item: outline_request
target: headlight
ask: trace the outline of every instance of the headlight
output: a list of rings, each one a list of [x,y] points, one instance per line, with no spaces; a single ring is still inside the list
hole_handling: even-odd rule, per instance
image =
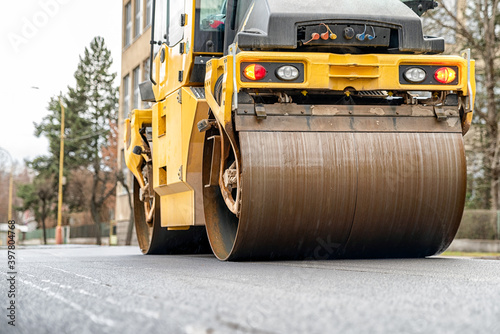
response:
[[[404,77],[408,82],[413,83],[419,83],[425,80],[427,76],[426,72],[422,69],[417,67],[414,67],[410,68],[404,72]]]
[[[279,67],[276,71],[276,76],[280,79],[286,81],[291,81],[296,80],[299,76],[299,71],[296,67],[289,65]]]

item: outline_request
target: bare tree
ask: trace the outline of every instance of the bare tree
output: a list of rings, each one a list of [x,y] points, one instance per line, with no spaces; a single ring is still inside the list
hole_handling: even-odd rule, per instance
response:
[[[475,109],[475,118],[474,122],[484,129],[484,135],[481,139],[480,146],[484,154],[484,174],[489,181],[490,193],[490,209],[499,210],[499,196],[500,166],[499,159],[500,149],[498,100],[496,96],[499,86],[500,72],[498,72],[500,44],[496,34],[500,31],[499,0],[459,0],[453,1],[439,0],[439,10],[429,13],[428,18],[439,31],[456,36],[456,44],[462,48],[471,48],[476,62],[477,95]]]

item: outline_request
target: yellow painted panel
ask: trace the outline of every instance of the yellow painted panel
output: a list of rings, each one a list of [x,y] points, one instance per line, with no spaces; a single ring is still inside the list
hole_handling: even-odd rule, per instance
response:
[[[208,118],[208,114],[209,108],[206,100],[196,98],[189,88],[183,92],[183,137],[189,141],[189,148],[186,144],[186,151],[182,152],[187,155],[183,157],[184,165],[187,171],[185,180],[193,190],[194,194],[194,225],[205,226],[205,221],[203,203],[203,183],[202,176],[203,152],[205,133],[200,133],[197,128],[198,121]],[[197,112],[193,115],[191,113],[185,120],[184,116],[190,113],[184,113],[184,109]]]
[[[468,92],[467,81],[467,61],[460,56],[438,55],[373,54],[354,55],[350,54],[271,52],[241,52],[236,55],[235,67],[231,55],[215,60],[210,61],[207,66],[207,72],[205,80],[205,86],[206,100],[218,121],[225,127],[231,122],[233,93],[232,82],[235,77],[238,91],[242,88],[254,88],[281,89],[290,88],[308,90],[329,90],[342,91],[349,87],[360,91],[367,90],[398,90],[403,91],[416,90],[440,91],[445,90],[460,92],[464,95],[469,95],[474,99],[475,95],[474,60],[471,61],[471,80],[472,92]],[[264,82],[241,82],[240,75],[242,62],[302,62],[305,66],[305,79],[303,83],[296,83],[278,82],[274,83]],[[399,79],[399,65],[432,65],[455,66],[459,67],[458,85],[418,85],[400,84]],[[224,78],[222,99],[221,106],[217,104],[213,95],[215,81],[223,72]]]
[[[161,225],[164,227],[173,227],[190,226],[194,224],[194,213],[193,209],[194,205],[193,200],[193,191],[186,191],[161,197]]]
[[[156,161],[166,161],[166,184],[156,184],[155,190],[161,197],[161,206],[162,226],[175,227],[198,225],[204,225],[203,202],[202,162],[204,135],[197,130],[197,122],[208,117],[208,105],[204,99],[197,99],[188,87],[181,90],[182,105],[179,101],[177,92],[168,96],[166,100],[161,103],[161,112],[156,112],[158,123],[163,116],[165,120],[165,135],[157,137],[157,141],[165,143],[161,150],[156,149],[153,153]],[[162,168],[156,168],[161,175]]]
[[[167,172],[167,185],[176,183],[182,180],[180,171],[182,167],[182,148],[181,125],[181,105],[178,101],[178,97],[176,93],[169,95],[165,102],[166,106],[165,116],[166,122],[166,142],[163,154],[166,154]],[[162,152],[158,153],[162,155]]]
[[[142,155],[137,155],[133,153],[134,146],[143,146],[143,140],[139,132],[144,124],[150,124],[152,120],[152,109],[147,109],[145,110],[133,110],[131,114],[130,119],[126,119],[124,129],[125,129],[124,138],[124,158],[127,166],[134,175],[141,187],[144,187],[145,183],[142,174],[142,166],[144,158]]]
[[[244,87],[251,88],[282,88],[291,87],[301,89],[326,89],[343,91],[346,87],[352,87],[357,90],[457,90],[467,93],[467,61],[460,56],[436,55],[396,55],[368,54],[361,55],[317,53],[307,53],[240,52],[237,56],[236,72],[240,74],[240,63],[249,61],[270,62],[303,62],[305,66],[305,83],[290,83],[242,82],[237,74],[238,88]],[[399,83],[399,65],[418,65],[438,65],[459,66],[459,84],[452,86],[434,85],[407,85]]]
[[[195,116],[197,108],[197,100],[192,98],[188,92],[189,88],[182,88],[182,117],[181,125],[182,141],[182,160],[184,169],[183,172],[183,181],[186,181],[186,175],[187,159],[191,142],[191,135],[193,131],[193,127],[196,126],[195,121]],[[201,155],[204,152],[200,152]]]
[[[165,117],[162,116],[166,109],[166,104],[161,102],[154,105],[152,115],[152,125],[153,147],[152,151],[153,169],[153,185],[155,189],[161,185],[166,183],[166,175],[162,175],[165,173],[167,164],[166,161],[166,155],[161,153],[166,151],[166,139],[165,130],[166,128]]]
[[[224,126],[231,122],[232,113],[232,95],[234,90],[233,85],[233,56],[229,55],[219,59],[213,59],[207,63],[207,70],[205,80],[205,88],[206,100],[212,111],[216,119]],[[221,75],[223,75],[222,92],[222,99],[220,107],[217,103],[213,94],[216,82]]]

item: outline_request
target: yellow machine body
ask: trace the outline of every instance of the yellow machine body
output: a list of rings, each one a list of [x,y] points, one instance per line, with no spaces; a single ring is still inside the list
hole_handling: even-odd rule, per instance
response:
[[[204,225],[203,208],[194,206],[196,202],[201,202],[202,174],[202,156],[204,136],[196,128],[196,124],[203,119],[208,117],[208,105],[204,99],[197,99],[189,88],[182,88],[178,92],[171,94],[163,101],[154,105],[153,110],[153,186],[156,193],[161,196],[162,220],[162,226],[181,228],[198,225]],[[178,102],[182,99],[182,104]]]
[[[391,151],[393,146],[384,147],[384,139],[415,146],[418,141],[433,145],[441,140],[449,149],[448,155],[464,156],[462,148],[453,146],[459,138],[443,135],[448,132],[466,134],[472,122],[476,86],[473,60],[465,54],[460,56],[390,53],[345,54],[318,51],[312,52],[241,50],[237,44],[232,44],[226,55],[219,52],[195,52],[196,16],[200,1],[184,1],[183,36],[175,45],[162,44],[156,51],[152,73],[154,98],[151,109],[133,110],[125,123],[125,160],[138,185],[137,200],[146,201],[146,212],[136,215],[136,229],[139,220],[144,220],[148,226],[150,243],[155,243],[154,228],[182,232],[207,225],[212,248],[220,259],[274,257],[271,243],[280,244],[281,232],[266,230],[271,222],[254,218],[261,227],[251,230],[252,215],[260,215],[258,211],[244,211],[268,199],[254,198],[241,200],[242,193],[264,196],[256,190],[266,185],[250,178],[262,169],[264,174],[278,168],[271,162],[272,152],[265,151],[266,144],[272,150],[281,151],[281,141],[298,141],[307,152],[292,151],[298,148],[284,148],[282,154],[307,155],[309,150],[314,161],[334,159],[320,150],[334,141],[348,145],[343,149],[346,153],[354,149],[349,142],[365,138],[365,146],[374,145],[368,155],[383,149],[394,159],[393,165],[384,167],[382,160],[373,170],[381,176],[408,157],[415,160],[422,159],[422,173],[429,173],[431,166],[448,165],[450,172],[462,177],[465,158],[452,165],[445,156],[434,159],[425,147],[420,154]],[[309,117],[319,116],[333,124],[336,116],[353,117],[363,121],[359,127],[351,120],[352,133],[344,128],[333,133],[321,126],[304,130],[293,130],[277,123],[266,128],[265,116],[252,121],[255,127],[238,132],[236,119],[239,109],[238,93],[251,92],[256,99],[261,91],[272,93],[292,90],[304,95],[333,92],[348,97],[354,92],[383,92],[389,96],[405,96],[410,91],[429,91],[438,99],[441,93],[457,95],[458,106],[427,105],[421,108],[417,102],[401,106],[343,106],[324,104],[304,107],[291,101],[266,106],[285,116],[292,115],[289,122],[293,125],[295,115],[310,111]],[[250,81],[243,78],[243,66],[248,63],[301,64],[304,78],[301,82]],[[457,80],[451,85],[401,83],[401,66],[440,66],[457,68]],[[314,232],[301,232],[300,225],[292,225],[289,240],[283,237],[282,253],[277,252],[277,257],[294,258],[313,252],[310,248],[296,254],[288,246],[294,244],[293,233],[303,234],[315,241]],[[364,186],[345,169],[338,187],[345,187],[346,199],[338,199],[347,209],[355,206],[347,204],[348,188]],[[356,242],[369,237],[356,238],[356,227],[339,234],[339,244],[355,245],[351,254],[357,254]],[[194,59],[201,56],[210,56],[203,69],[204,81],[191,82],[194,74],[201,69]],[[283,173],[284,183],[294,184],[300,181],[286,174],[290,169],[280,168],[269,182],[271,186]],[[224,214],[209,198],[222,195],[229,210]],[[202,120],[218,131],[216,135],[205,135],[197,126]],[[422,250],[419,255],[441,251],[451,241],[447,239],[437,246]],[[455,211],[460,210],[464,182],[458,181]],[[360,160],[345,156],[336,157],[355,170],[354,161]],[[228,225],[218,224],[221,215],[233,215]],[[308,168],[301,170],[299,158],[297,174],[309,179]],[[320,174],[338,173],[325,166],[317,166]],[[235,162],[229,167],[223,165],[232,153]],[[459,221],[461,213],[454,212],[450,220]],[[273,210],[262,204],[261,208],[270,216]],[[436,191],[436,196],[451,187],[446,185]],[[396,170],[394,180],[406,177]],[[439,111],[444,118],[445,122],[436,122]],[[406,118],[391,129],[400,115]],[[412,123],[417,118],[420,126],[412,130]],[[150,138],[145,135],[144,128],[151,128]],[[426,130],[421,124],[432,124],[432,129]],[[380,115],[393,115],[389,122]],[[347,226],[355,219],[347,215]],[[398,137],[397,131],[404,132],[406,137]],[[394,191],[407,191],[396,185]],[[448,235],[454,235],[455,222]],[[415,181],[415,188],[425,182]],[[232,221],[241,218],[240,225]],[[146,254],[148,247],[140,245]],[[260,152],[257,142],[263,143]],[[438,134],[427,136],[427,131]],[[325,194],[335,199],[336,194]],[[381,256],[391,256],[389,251]],[[268,194],[280,198],[279,194]]]
[[[379,91],[383,90],[408,91],[455,91],[470,97],[472,107],[475,99],[475,64],[473,60],[468,64],[466,59],[458,56],[398,55],[379,54],[353,55],[310,53],[241,52],[236,55],[236,59],[231,55],[209,62],[207,66],[207,72],[205,84],[208,103],[219,121],[224,125],[230,124],[232,120],[231,116],[234,86],[238,91],[242,88],[271,89],[282,89],[286,88],[303,89],[305,93],[310,90],[326,90],[343,91],[348,88],[359,91]],[[303,83],[242,82],[240,74],[242,70],[240,64],[244,62],[304,63],[305,79]],[[399,65],[421,65],[458,66],[459,70],[459,79],[457,85],[422,85],[400,84],[399,79]],[[217,104],[213,95],[216,81],[223,74],[222,84],[223,106]],[[473,113],[472,108],[464,120],[464,128],[469,128],[472,121]],[[470,68],[470,79],[468,75],[468,68]],[[467,88],[469,81],[471,91]]]

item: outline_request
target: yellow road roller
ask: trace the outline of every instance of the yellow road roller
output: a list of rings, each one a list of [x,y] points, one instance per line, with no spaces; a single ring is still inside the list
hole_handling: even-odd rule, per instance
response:
[[[155,0],[153,4],[153,21],[151,41],[151,79],[140,85],[142,100],[151,102],[152,109],[132,111],[125,124],[125,161],[135,177],[134,196],[135,225],[141,250],[146,254],[190,254],[212,252],[221,260],[251,260],[425,257],[443,252],[454,238],[463,214],[466,190],[466,164],[463,137],[471,125],[475,94],[474,63],[468,50],[454,56],[444,55],[445,39],[423,35],[420,15],[436,6],[435,1],[368,0],[329,1],[309,0]]]

